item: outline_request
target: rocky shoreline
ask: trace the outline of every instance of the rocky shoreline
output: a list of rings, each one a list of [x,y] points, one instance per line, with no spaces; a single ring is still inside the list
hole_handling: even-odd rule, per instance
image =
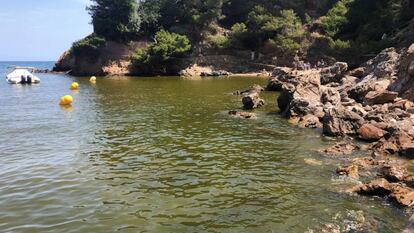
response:
[[[331,147],[319,151],[328,156],[344,157],[346,155],[360,154],[364,155],[347,159],[345,164],[334,171],[340,176],[348,177],[361,184],[346,188],[345,192],[361,195],[382,197],[402,208],[409,213],[414,213],[414,174],[410,173],[407,167],[414,156],[414,79],[414,44],[408,48],[398,51],[393,48],[386,49],[360,67],[349,71],[347,63],[337,62],[331,66],[320,69],[298,70],[292,68],[280,67],[275,69],[266,87],[266,91],[278,91],[280,95],[277,100],[281,115],[300,127],[321,129],[324,136],[339,138],[344,140]],[[234,93],[243,95],[243,104],[245,109],[253,109],[264,104],[259,95],[262,89],[255,86],[245,91]],[[240,118],[255,119],[254,113],[234,112],[230,113]]]

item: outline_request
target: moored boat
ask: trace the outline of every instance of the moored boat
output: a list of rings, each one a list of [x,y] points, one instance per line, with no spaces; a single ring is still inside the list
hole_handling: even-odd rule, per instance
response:
[[[8,74],[6,78],[7,82],[11,83],[12,84],[32,84],[39,83],[40,81],[40,79],[32,74],[29,70],[22,68],[15,68],[15,69],[12,73]]]

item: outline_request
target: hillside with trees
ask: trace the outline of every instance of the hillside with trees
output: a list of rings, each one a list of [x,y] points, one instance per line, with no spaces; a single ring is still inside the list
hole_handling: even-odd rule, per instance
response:
[[[97,63],[102,64],[118,59],[112,56],[100,56],[109,42],[124,45],[131,51],[129,55],[134,66],[141,67],[168,66],[171,60],[195,57],[208,54],[223,55],[234,55],[241,51],[254,52],[257,56],[257,62],[275,65],[292,66],[299,59],[315,62],[322,58],[329,61],[344,60],[353,65],[357,65],[371,55],[376,54],[386,47],[399,45],[396,35],[410,24],[414,15],[414,3],[409,0],[304,0],[204,0],[144,0],[140,1],[132,0],[95,0],[87,9],[92,17],[94,33],[82,40],[74,43],[70,51],[72,63],[97,62],[97,58],[103,58]],[[136,46],[137,42],[141,42],[140,46]]]

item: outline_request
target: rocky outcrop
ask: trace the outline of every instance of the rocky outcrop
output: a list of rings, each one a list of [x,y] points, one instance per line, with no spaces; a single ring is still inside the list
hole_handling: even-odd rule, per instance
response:
[[[408,159],[414,159],[414,95],[414,44],[402,52],[392,48],[385,50],[355,70],[347,71],[348,66],[344,63],[336,63],[332,66],[319,70],[298,71],[285,68],[276,69],[269,81],[266,90],[277,91],[281,92],[277,102],[282,115],[289,119],[289,121],[302,127],[321,128],[324,135],[336,137],[349,137],[367,142],[363,147],[347,142],[339,143],[320,152],[332,156],[342,157],[366,149],[373,157],[352,160],[336,170],[336,174],[357,179],[372,180],[349,190],[362,195],[371,195],[384,197],[400,206],[414,210],[414,177],[409,175],[404,164],[387,159],[380,159],[385,156],[398,155]]]
[[[133,71],[131,64],[131,55],[139,48],[147,46],[147,41],[140,41],[131,43],[127,45],[122,44],[110,41],[108,41],[104,47],[99,49],[94,55],[85,54],[81,56],[77,56],[70,50],[63,53],[62,55],[55,64],[53,71],[64,72],[70,72],[71,75],[79,76],[98,75],[130,75]]]
[[[349,110],[343,107],[333,107],[325,110],[325,115],[323,119],[323,133],[328,136],[335,136],[337,137],[349,135],[355,135],[357,131],[362,125],[364,123],[364,119],[356,113]]]
[[[244,108],[249,110],[261,107],[265,104],[265,102],[264,100],[260,98],[259,94],[257,91],[253,91],[243,95],[242,101]]]
[[[273,77],[269,80],[266,90],[273,90],[282,92],[278,98],[278,106],[283,116],[288,117],[289,121],[303,127],[322,128],[324,135],[336,137],[354,136],[364,141],[373,143],[372,148],[376,155],[385,154],[399,154],[409,158],[414,156],[414,146],[413,142],[414,134],[414,103],[407,99],[400,98],[401,92],[396,91],[396,83],[403,82],[399,75],[400,61],[408,58],[410,53],[414,53],[414,45],[401,55],[393,48],[384,50],[376,57],[368,61],[361,67],[348,72],[346,63],[338,63],[320,70],[313,70],[299,71],[286,68],[278,68],[273,73]],[[402,133],[408,136],[403,144],[400,139]],[[406,65],[404,69],[409,73],[410,66]],[[414,93],[414,88],[410,89]]]

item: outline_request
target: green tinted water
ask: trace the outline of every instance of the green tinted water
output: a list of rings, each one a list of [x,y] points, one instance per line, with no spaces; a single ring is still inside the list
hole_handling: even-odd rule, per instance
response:
[[[332,185],[338,182],[333,173],[336,164],[313,151],[326,144],[316,131],[299,129],[290,125],[276,114],[276,93],[266,93],[267,107],[257,111],[259,119],[255,121],[232,119],[227,116],[226,111],[240,107],[240,97],[229,94],[255,83],[264,84],[266,80],[254,78],[239,78],[188,80],[176,78],[121,78],[99,79],[97,85],[89,85],[88,79],[49,75],[42,75],[42,84],[35,86],[14,86],[0,82],[0,232],[144,232],[305,232],[327,223],[339,224],[344,230],[352,230],[358,222],[354,215],[363,215],[377,232],[397,232],[404,227],[408,217],[379,199],[352,196],[336,193]],[[59,97],[65,94],[73,94],[75,101],[73,109],[61,108],[58,104]],[[72,81],[80,82],[80,92],[71,92],[68,88]]]

